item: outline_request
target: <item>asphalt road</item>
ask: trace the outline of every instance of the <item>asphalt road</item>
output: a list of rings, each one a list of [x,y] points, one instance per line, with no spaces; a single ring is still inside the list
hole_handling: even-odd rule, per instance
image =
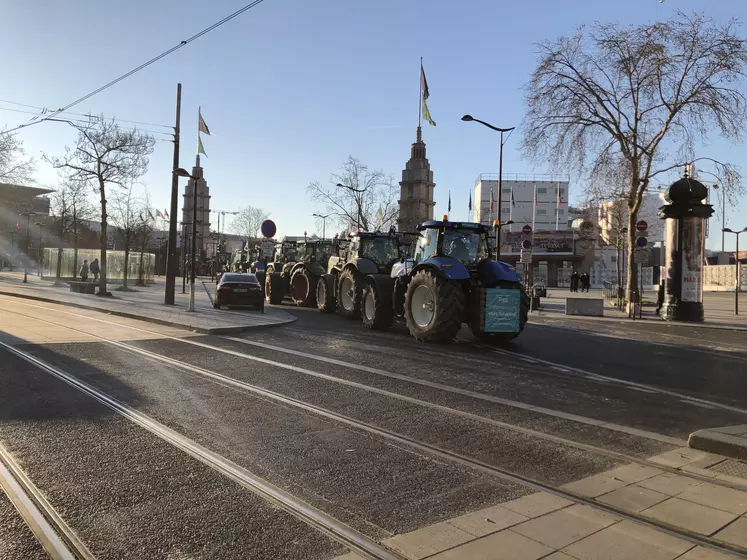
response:
[[[291,309],[300,319],[292,325],[230,337],[174,336],[151,324],[141,323],[130,339],[110,336],[124,322],[106,315],[43,304],[43,308],[3,300],[4,310],[36,325],[38,333],[77,328],[79,341],[36,345],[0,333],[0,340],[59,368],[264,479],[351,528],[376,541],[527,494],[531,489],[424,451],[422,444],[554,487],[624,464],[626,457],[642,459],[675,448],[690,432],[705,427],[745,423],[747,387],[743,333],[540,318],[513,344],[497,350],[478,343],[465,331],[452,346],[418,344],[398,325],[388,333],[369,332],[358,322],[303,309]],[[333,558],[347,550],[343,545],[37,367],[0,349],[0,440],[73,529],[99,558]],[[34,559],[39,547],[5,501],[0,499],[0,549]]]

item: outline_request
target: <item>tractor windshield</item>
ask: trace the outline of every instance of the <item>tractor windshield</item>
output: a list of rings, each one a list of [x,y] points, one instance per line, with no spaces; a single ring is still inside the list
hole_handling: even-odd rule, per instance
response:
[[[370,259],[375,263],[381,265],[388,264],[395,260],[399,257],[399,244],[397,239],[393,237],[375,237],[371,238],[361,238],[361,249],[360,253],[361,257]]]
[[[472,265],[477,263],[482,260],[489,258],[489,249],[485,235],[476,231],[452,230],[445,230],[443,236],[442,255],[450,257],[467,265]]]
[[[287,261],[295,261],[296,259],[297,248],[295,244],[283,244],[282,250],[284,257]]]

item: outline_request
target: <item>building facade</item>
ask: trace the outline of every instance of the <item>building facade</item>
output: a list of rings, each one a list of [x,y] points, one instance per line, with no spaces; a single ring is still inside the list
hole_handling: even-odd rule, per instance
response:
[[[502,180],[501,207],[500,220],[504,223],[514,221],[512,225],[502,228],[506,232],[520,232],[525,225],[533,226],[535,231],[564,231],[569,229],[569,179],[548,175],[526,176],[504,175]],[[488,225],[498,218],[498,178],[496,174],[481,174],[475,182],[474,203],[474,221]],[[493,203],[493,211],[490,210],[491,192]]]
[[[612,201],[606,201],[599,204],[598,209],[598,223],[602,241],[607,244],[614,243],[616,237],[622,229],[628,226],[628,210],[626,201],[621,199]],[[644,220],[648,226],[645,236],[649,243],[663,243],[665,234],[665,221],[658,217],[659,208],[665,203],[662,194],[644,193],[638,215],[638,221]]]
[[[425,221],[433,219],[435,203],[433,198],[435,185],[429,162],[426,156],[426,146],[422,139],[421,127],[417,127],[417,141],[411,145],[411,155],[402,174],[401,189],[399,203],[399,213],[397,221],[397,228],[399,232],[414,232],[417,225]]]

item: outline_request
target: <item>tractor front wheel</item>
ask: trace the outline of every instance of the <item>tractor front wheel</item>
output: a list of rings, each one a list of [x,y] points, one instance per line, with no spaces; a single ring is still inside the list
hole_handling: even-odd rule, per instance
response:
[[[335,297],[335,291],[334,287],[335,283],[335,276],[331,274],[325,274],[320,277],[317,283],[316,292],[317,306],[322,313],[334,313],[337,307],[337,301]]]
[[[306,307],[314,307],[316,304],[316,296],[317,278],[306,268],[299,268],[293,275],[290,281],[290,291],[292,299],[296,305]]]
[[[277,305],[282,303],[285,293],[285,281],[281,273],[275,272],[266,274],[265,282],[265,289],[266,297],[270,304]]]
[[[405,315],[408,329],[413,337],[424,342],[436,342],[445,343],[453,340],[461,328],[463,310],[464,306],[464,292],[460,286],[452,282],[446,277],[431,270],[422,270],[417,272],[409,284],[405,299]]]
[[[386,285],[382,286],[378,284],[373,280],[369,280],[362,292],[362,301],[361,312],[363,324],[366,328],[380,330],[388,330],[393,322],[394,316],[392,301],[392,289],[386,290]]]
[[[348,318],[358,318],[361,314],[361,306],[363,287],[363,279],[360,274],[355,269],[347,268],[341,273],[339,281],[338,300],[341,313]]]

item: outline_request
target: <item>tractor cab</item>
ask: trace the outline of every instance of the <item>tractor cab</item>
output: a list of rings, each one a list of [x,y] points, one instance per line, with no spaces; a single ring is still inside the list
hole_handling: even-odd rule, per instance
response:
[[[325,267],[328,260],[334,251],[335,247],[333,240],[326,240],[309,239],[299,243],[297,247],[297,252],[298,262],[317,262]]]
[[[414,253],[414,259],[417,264],[432,258],[449,258],[457,261],[469,269],[474,268],[481,262],[490,258],[489,227],[481,224],[465,222],[430,221],[420,224],[417,228],[420,234],[416,243]]]
[[[400,258],[400,242],[398,236],[394,233],[368,232],[358,232],[351,235],[347,253],[348,260],[356,258],[367,259],[371,261],[376,265],[377,269],[385,269],[390,267],[392,263]]]

